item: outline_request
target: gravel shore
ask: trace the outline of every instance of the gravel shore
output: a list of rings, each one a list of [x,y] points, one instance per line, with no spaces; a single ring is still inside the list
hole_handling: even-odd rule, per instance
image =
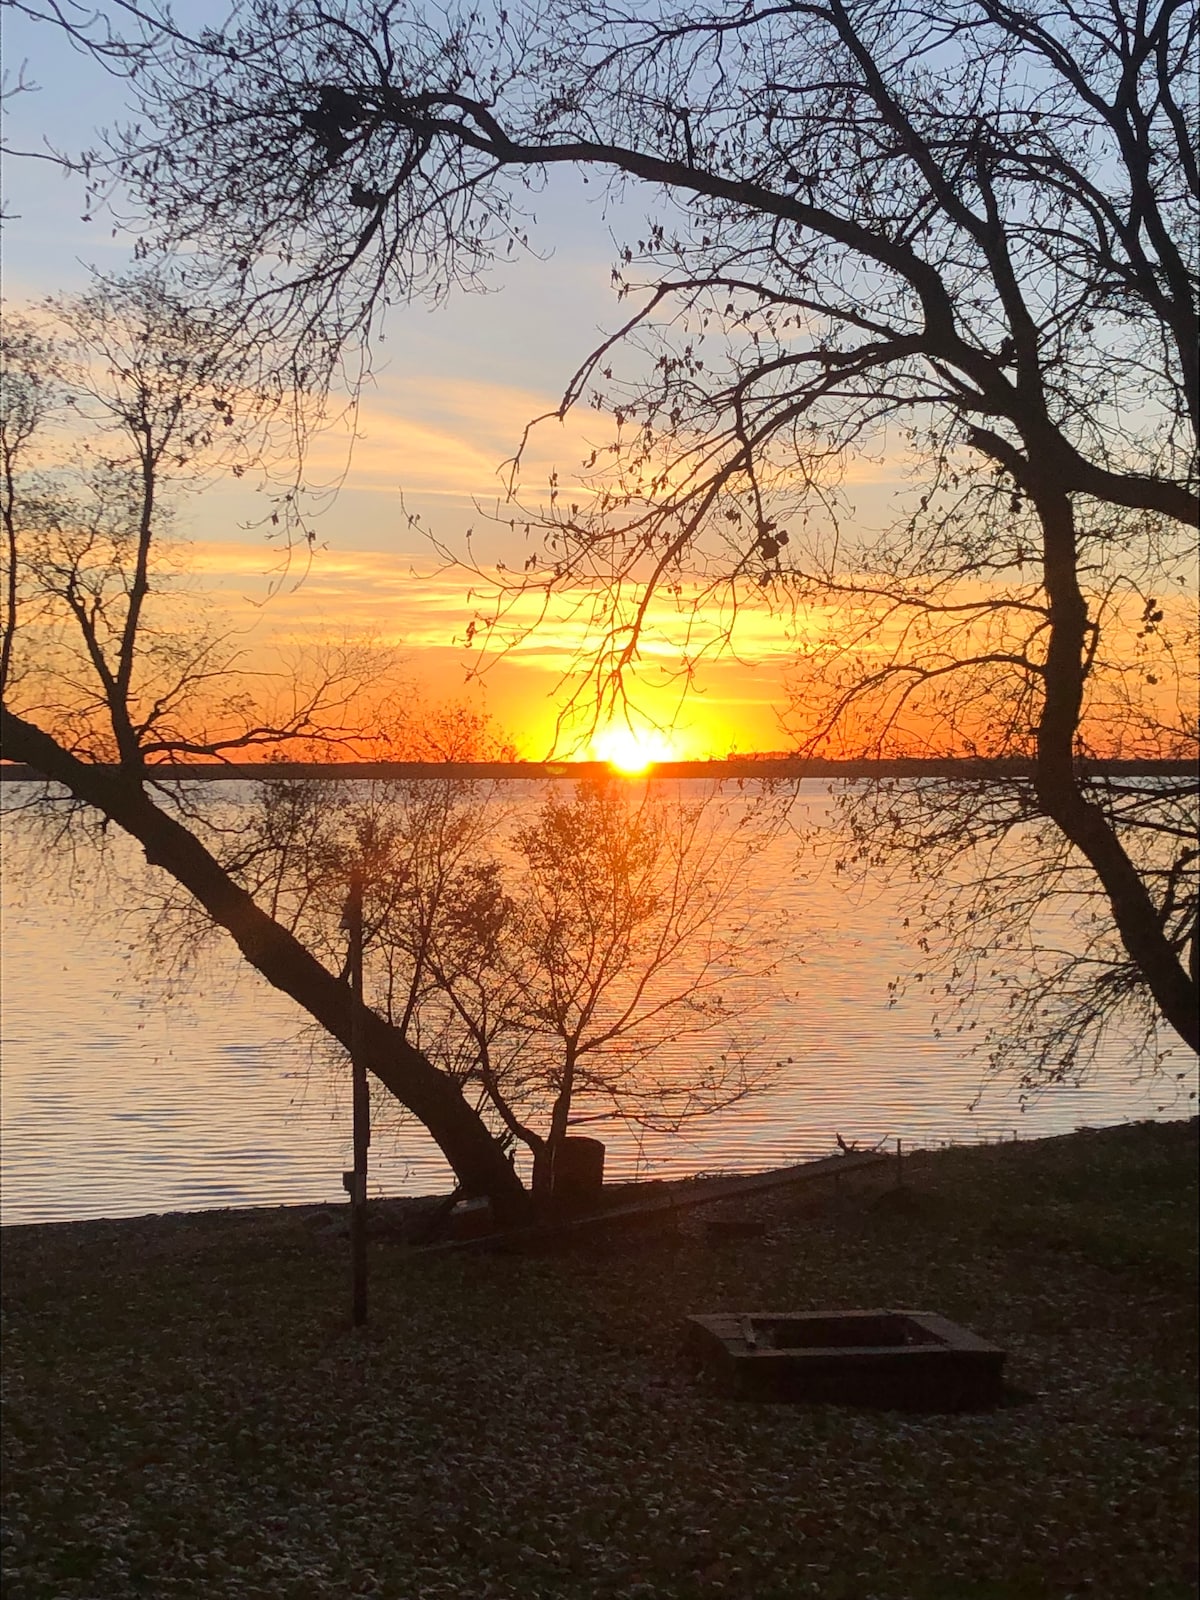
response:
[[[912,1155],[900,1190],[890,1169],[723,1202],[539,1254],[419,1253],[402,1242],[405,1207],[384,1208],[370,1245],[371,1317],[366,1330],[350,1330],[347,1249],[332,1207],[297,1207],[3,1229],[3,1565],[6,1600],[124,1600],[125,1596],[575,1598],[735,1596],[740,1600],[957,1600],[1180,1599],[1196,1595],[1196,1121],[1081,1132],[1068,1138]],[[737,1402],[696,1380],[681,1360],[682,1319],[691,1311],[905,1306],[938,1311],[1008,1349],[1009,1402],[986,1413],[936,1416]],[[723,1225],[739,1220],[763,1224],[761,1236]]]

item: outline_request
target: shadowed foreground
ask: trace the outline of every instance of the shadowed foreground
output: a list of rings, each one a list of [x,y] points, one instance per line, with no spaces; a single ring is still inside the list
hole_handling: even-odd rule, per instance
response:
[[[1195,1595],[1196,1124],[1194,1120],[911,1157],[900,1192],[890,1170],[807,1186],[727,1202],[549,1256],[412,1252],[381,1235],[372,1243],[371,1326],[349,1333],[346,1246],[320,1207],[5,1229],[5,1564],[7,1600],[126,1595],[472,1597],[819,1596],[831,1600],[1034,1600]],[[681,1317],[694,1310],[879,1306],[934,1309],[1008,1348],[1008,1377],[1025,1395],[989,1414],[930,1417],[732,1402],[702,1390],[680,1364]],[[764,1220],[764,1237],[737,1237],[737,1218]]]

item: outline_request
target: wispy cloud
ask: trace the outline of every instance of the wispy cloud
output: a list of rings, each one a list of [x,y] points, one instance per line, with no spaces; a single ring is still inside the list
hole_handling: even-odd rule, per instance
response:
[[[496,576],[437,566],[428,552],[317,550],[310,559],[297,551],[288,566],[263,544],[197,540],[190,545],[192,570],[204,587],[223,594],[230,606],[258,611],[277,628],[283,623],[320,629],[358,619],[390,617],[389,634],[412,645],[454,643],[480,615],[501,612],[495,639],[517,653],[563,655],[594,647],[602,638],[591,604],[593,592],[578,587],[547,603],[536,590],[502,589]],[[679,596],[655,599],[645,616],[645,654],[657,657],[680,656],[703,649],[728,632],[740,655],[747,660],[769,660],[790,649],[787,617],[760,605],[694,610],[691,601],[702,601],[704,590],[685,588]]]
[[[557,397],[493,383],[416,375],[386,378],[364,396],[353,422],[332,428],[315,441],[310,466],[319,479],[347,473],[346,481],[358,489],[488,502],[507,493],[510,465],[529,421],[555,409]],[[523,476],[530,484],[541,484],[553,467],[569,473],[600,443],[606,443],[613,433],[612,420],[581,406],[560,423],[552,418],[532,431],[523,462]]]
[[[546,611],[535,593],[509,595],[503,627],[482,649],[465,647],[471,622],[495,601],[476,577],[462,570],[436,568],[427,552],[318,551],[302,569],[297,560],[284,575],[261,544],[199,540],[191,546],[194,579],[259,652],[353,636],[396,648],[427,694],[448,699],[460,694],[469,677],[485,683],[494,710],[528,754],[549,754],[557,719],[581,661],[601,643],[600,632],[577,592]],[[718,643],[719,613],[689,615],[684,597],[653,603],[646,617],[646,646],[632,698],[652,723],[676,725],[680,752],[698,756],[779,743],[776,707],[783,701],[782,670],[792,652],[785,619],[753,605],[742,608],[731,622],[734,652],[698,662],[686,706],[680,706],[686,663]]]
[[[557,472],[565,492],[584,500],[592,491],[577,478],[585,461],[618,437],[614,418],[581,404],[560,420],[554,415],[560,395],[477,380],[416,374],[386,377],[364,395],[355,418],[319,436],[312,451],[310,466],[317,479],[341,478],[358,490],[488,503],[508,493],[513,459],[532,420],[543,418],[528,434],[521,457],[520,480],[525,492],[537,497],[552,470]],[[843,489],[894,490],[903,482],[903,463],[891,454],[843,456],[836,475]],[[789,471],[780,473],[780,487],[794,487],[801,475]],[[681,481],[682,466],[663,470],[665,482]]]

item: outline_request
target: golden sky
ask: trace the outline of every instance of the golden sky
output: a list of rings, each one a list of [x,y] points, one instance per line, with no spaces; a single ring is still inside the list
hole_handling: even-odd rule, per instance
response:
[[[314,525],[318,547],[301,583],[272,581],[276,556],[254,525],[269,507],[242,483],[225,482],[181,505],[177,529],[190,538],[197,585],[210,592],[233,627],[251,627],[260,652],[274,642],[362,635],[399,649],[407,672],[428,700],[483,694],[488,708],[530,758],[549,755],[572,664],[586,634],[580,623],[561,615],[491,658],[480,683],[470,679],[482,656],[462,643],[475,606],[466,572],[436,574],[432,550],[406,521],[410,511],[448,548],[463,553],[469,527],[476,561],[520,566],[525,553],[487,521],[506,493],[505,469],[529,420],[554,408],[569,377],[602,335],[626,314],[612,298],[613,237],[640,227],[653,197],[636,189],[595,203],[569,175],[551,174],[536,201],[535,255],[498,265],[483,294],[457,293],[433,311],[422,305],[392,308],[354,427],[336,426],[316,441],[307,465],[309,479],[341,488]],[[787,645],[782,622],[746,611],[734,632],[735,653],[701,663],[684,704],[679,704],[681,622],[664,607],[656,616],[635,698],[650,724],[672,725],[669,748],[659,736],[658,752],[695,758],[792,744],[780,724]],[[9,305],[87,287],[90,267],[119,272],[129,264],[132,238],[87,201],[79,181],[33,159],[7,166],[6,296]],[[40,91],[15,96],[6,106],[12,145],[34,151],[49,137],[67,147],[90,143],[97,127],[120,120],[120,84],[50,28],[32,26],[16,13],[5,18],[8,49]],[[535,431],[523,462],[522,488],[535,499],[554,469],[566,484],[594,447],[610,438],[611,421],[580,406],[565,422],[547,421]],[[886,467],[870,462],[860,469],[865,495],[886,495]],[[584,729],[579,724],[559,745],[564,755]]]
[[[400,652],[406,673],[428,699],[479,698],[527,757],[606,755],[618,734],[594,725],[586,693],[579,715],[560,725],[581,657],[598,642],[584,594],[566,595],[544,616],[534,593],[510,601],[490,642],[466,647],[470,622],[495,608],[485,580],[498,560],[511,571],[521,567],[528,548],[503,523],[511,460],[527,423],[556,406],[554,391],[463,376],[384,372],[370,385],[353,419],[343,419],[315,440],[307,465],[311,483],[339,485],[336,496],[313,524],[317,542],[310,561],[294,558],[285,571],[263,536],[249,526],[264,508],[242,485],[222,484],[187,504],[182,525],[192,538],[192,564],[201,585],[219,597],[239,626],[253,625],[257,643],[359,637]],[[740,605],[735,620],[721,601],[707,601],[698,619],[691,606],[698,590],[688,588],[677,602],[664,595],[650,610],[629,711],[646,750],[660,757],[694,759],[793,748],[795,740],[782,724],[787,705],[784,678],[796,655],[786,617],[761,604]],[[612,420],[579,406],[562,422],[552,417],[533,430],[522,456],[520,488],[526,503],[537,501],[555,471],[572,499],[586,493],[570,484],[582,461],[611,437]],[[883,514],[896,485],[888,462],[855,463],[851,493],[875,514]],[[486,577],[441,562],[423,528],[460,559],[470,554]]]
[[[247,645],[266,658],[278,649],[356,638],[397,659],[399,678],[416,686],[426,702],[462,699],[486,708],[529,760],[558,755],[607,755],[611,738],[581,717],[556,735],[556,722],[569,696],[571,675],[590,636],[585,623],[562,612],[525,633],[538,611],[534,596],[517,600],[506,620],[504,641],[467,648],[467,627],[476,611],[470,573],[439,570],[428,551],[318,550],[303,568],[297,555],[289,570],[272,569],[261,542],[197,539],[190,547],[189,565],[201,590],[212,598],[233,627],[248,630]],[[677,678],[683,657],[669,642],[684,633],[675,610],[665,602],[651,612],[645,668],[633,690],[632,718],[660,758],[702,759],[733,753],[786,748],[791,742],[778,719],[784,703],[782,674],[792,657],[783,620],[763,610],[739,612],[733,631],[734,648],[700,663],[686,697]]]

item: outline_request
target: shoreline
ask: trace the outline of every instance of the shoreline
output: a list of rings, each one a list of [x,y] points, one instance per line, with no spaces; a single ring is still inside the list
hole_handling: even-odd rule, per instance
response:
[[[611,1209],[636,1207],[643,1201],[657,1209],[675,1203],[680,1207],[693,1203],[720,1203],[759,1190],[782,1188],[859,1169],[859,1161],[843,1167],[844,1157],[833,1155],[756,1171],[710,1170],[670,1179],[637,1179],[605,1183],[596,1217]],[[221,1221],[236,1229],[258,1223],[337,1223],[349,1217],[349,1200],[318,1200],[223,1206],[121,1215],[0,1223],[0,1241],[40,1230],[174,1226],[204,1218],[209,1225]],[[927,1147],[903,1147],[903,1163],[921,1163],[948,1155],[1015,1149],[1034,1150],[1094,1137],[1117,1137],[1138,1130],[1190,1127],[1195,1134],[1200,1128],[1200,1114],[1194,1112],[1180,1117],[1144,1118],[1023,1139],[989,1139]],[[368,1197],[369,1216],[400,1225],[445,1203],[448,1196],[444,1193]],[[894,1146],[880,1151],[877,1165],[891,1169],[895,1164]],[[872,1150],[853,1151],[852,1157],[876,1154]]]
[[[768,755],[651,763],[643,772],[624,774],[603,761],[274,763],[182,764],[164,763],[146,770],[156,780],[212,782],[306,779],[321,781],[399,781],[462,780],[537,781],[622,776],[636,780],[660,778],[682,779],[798,781],[808,778],[855,780],[896,777],[957,778],[975,781],[1008,781],[1031,778],[1034,768],[1031,760],[1010,758],[891,758],[838,760]],[[1186,760],[1079,760],[1077,771],[1095,777],[1182,777],[1195,775],[1195,763]],[[0,762],[0,782],[44,782],[44,777],[28,765]]]

